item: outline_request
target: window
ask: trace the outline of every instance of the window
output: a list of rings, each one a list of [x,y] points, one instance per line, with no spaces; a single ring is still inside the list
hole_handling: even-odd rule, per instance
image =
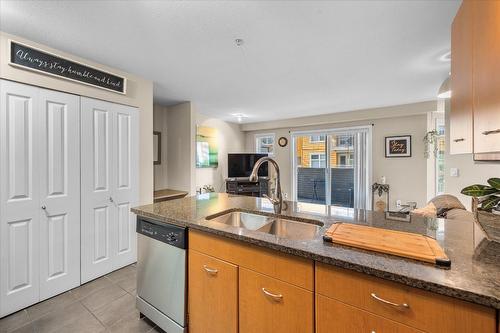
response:
[[[438,133],[437,140],[437,149],[438,147],[437,155],[435,159],[435,177],[436,175],[435,183],[436,195],[444,194],[445,180],[444,182],[445,174],[444,162],[445,146],[445,128],[444,119],[442,115],[436,118],[435,126]]]
[[[310,138],[310,143],[324,143],[325,141],[325,135],[311,135]]]
[[[313,168],[324,168],[326,167],[326,163],[325,154],[323,153],[319,153],[315,154],[311,154],[310,157],[310,167]]]
[[[370,209],[371,205],[371,150],[372,127],[368,126],[326,130],[322,132],[291,132],[292,158],[292,197],[295,201],[319,204],[334,205],[353,208]],[[311,144],[312,141],[324,140],[320,143]]]
[[[274,151],[274,147],[275,135],[273,134],[259,134],[261,135],[256,135],[256,152],[259,153],[266,153],[271,155]]]
[[[352,153],[338,153],[337,158],[338,156],[337,163],[337,167],[349,167],[353,166],[353,161],[354,157]]]
[[[353,145],[353,136],[351,135],[340,135],[342,136],[338,136],[338,146],[343,147],[352,147]]]

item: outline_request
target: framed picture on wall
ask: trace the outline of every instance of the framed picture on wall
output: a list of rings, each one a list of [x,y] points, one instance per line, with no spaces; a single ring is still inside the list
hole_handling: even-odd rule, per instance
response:
[[[385,158],[402,157],[411,157],[411,135],[406,135],[404,136],[397,136],[385,137]]]

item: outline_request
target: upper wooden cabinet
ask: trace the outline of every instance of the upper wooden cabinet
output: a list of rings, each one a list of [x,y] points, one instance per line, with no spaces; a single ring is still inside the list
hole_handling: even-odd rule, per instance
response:
[[[450,154],[473,153],[476,160],[500,160],[500,96],[498,92],[500,88],[500,1],[487,0],[481,1],[465,0],[462,4],[454,20],[452,27],[452,45],[451,86],[452,92],[450,118]]]
[[[472,22],[473,17],[472,13],[473,7],[471,1],[465,1],[460,8],[453,22],[452,27],[451,54],[452,54],[451,71],[451,88],[452,92],[450,118],[450,154],[461,154],[473,152],[473,136],[472,132],[473,124],[473,85],[472,76],[473,54],[472,47],[473,43]]]
[[[474,49],[473,64],[474,104],[473,103],[474,117],[474,154],[481,154],[500,153],[500,34],[500,1],[471,1],[474,15],[473,34],[473,51]],[[484,159],[480,155],[478,159]]]

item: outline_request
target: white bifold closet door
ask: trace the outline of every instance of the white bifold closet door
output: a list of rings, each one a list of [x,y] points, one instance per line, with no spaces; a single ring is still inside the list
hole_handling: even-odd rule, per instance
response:
[[[135,216],[129,209],[138,203],[138,110],[132,107],[81,97],[81,165],[82,189],[81,212],[82,251],[81,256],[82,273],[81,282],[84,283],[119,268],[136,261],[137,245],[137,239],[135,229]]]
[[[79,136],[79,97],[3,80],[0,80],[0,266],[0,317],[79,285],[80,281],[80,220],[79,203],[80,199]]]

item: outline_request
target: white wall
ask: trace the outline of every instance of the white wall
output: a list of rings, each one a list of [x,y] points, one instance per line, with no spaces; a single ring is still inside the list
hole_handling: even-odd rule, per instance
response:
[[[320,120],[309,116],[305,122],[321,122],[323,118],[331,122],[310,126],[297,126],[271,129],[266,125],[263,130],[246,131],[246,151],[255,151],[255,133],[275,133],[277,139],[283,135],[289,140],[289,144],[283,148],[276,144],[274,157],[280,165],[283,191],[291,199],[292,181],[292,159],[290,131],[305,130],[328,129],[344,127],[373,125],[373,182],[378,181],[381,176],[386,176],[387,182],[391,187],[391,209],[395,209],[395,202],[399,199],[404,203],[411,201],[417,201],[419,208],[427,203],[427,161],[424,157],[424,147],[423,138],[427,130],[427,113],[436,110],[436,103],[420,103],[417,106],[413,105],[407,106],[413,115],[396,116],[400,113],[405,114],[403,106],[387,108],[386,113],[379,107],[373,114],[385,117],[381,119],[374,119],[345,122],[345,118],[359,119],[360,116],[366,117],[365,113],[369,114],[366,109],[361,116],[356,111],[338,115],[340,122],[335,122],[335,114],[319,116]],[[412,135],[412,158],[385,158],[385,136]],[[286,120],[285,125],[291,123],[295,125],[299,120]],[[274,125],[281,126],[280,122]],[[250,124],[253,128],[256,124]]]
[[[168,178],[167,147],[167,139],[168,135],[167,128],[167,112],[168,108],[160,105],[155,104],[153,110],[153,130],[161,133],[161,163],[154,166],[154,189],[157,190],[164,189],[168,188]]]
[[[168,170],[166,183],[171,189],[188,191],[191,195],[195,193],[195,114],[190,102],[187,102],[176,105],[167,107],[166,111],[167,117],[167,146],[166,161]]]
[[[471,198],[460,194],[460,191],[466,186],[474,184],[486,184],[487,178],[500,177],[500,161],[496,162],[474,162],[472,154],[449,155],[449,117],[450,107],[449,100],[447,100],[445,106],[446,128],[446,140],[447,146],[445,158],[445,189],[446,193],[452,194],[458,197],[465,206],[469,209],[471,208]],[[450,168],[459,168],[459,177],[450,177]]]
[[[196,113],[196,125],[210,127],[217,129],[218,155],[218,161],[219,163],[217,168],[196,168],[196,188],[198,189],[208,184],[214,186],[216,192],[225,192],[224,181],[228,174],[227,167],[227,154],[234,152],[243,152],[245,148],[245,135],[240,129],[239,124],[226,122],[215,118],[211,118],[200,113]]]
[[[153,198],[153,143],[152,139],[153,125],[153,83],[149,81],[125,72],[78,57],[20,37],[0,32],[0,78],[79,95],[137,107],[140,109],[139,116],[140,125],[139,134],[139,169],[140,173],[139,184],[139,199],[141,204],[151,203]],[[124,95],[71,81],[18,68],[9,65],[8,42],[9,38],[15,40],[95,67],[118,74],[127,78],[127,93]]]

